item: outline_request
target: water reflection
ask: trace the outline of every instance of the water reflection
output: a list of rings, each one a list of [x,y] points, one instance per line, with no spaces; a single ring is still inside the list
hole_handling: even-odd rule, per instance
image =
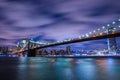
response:
[[[4,80],[7,79],[3,76],[6,76],[6,72],[8,76],[9,74],[9,79],[12,80],[120,80],[120,75],[119,77],[120,71],[120,60],[118,59],[110,59],[112,58],[104,59],[96,59],[88,58],[84,59],[66,58],[47,58],[39,57],[31,58],[25,57],[21,57],[19,58],[12,58],[0,59],[0,74]]]

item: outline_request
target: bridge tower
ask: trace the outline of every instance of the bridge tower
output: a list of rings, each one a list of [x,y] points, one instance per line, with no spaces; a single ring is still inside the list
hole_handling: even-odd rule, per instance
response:
[[[113,38],[108,38],[108,47],[109,53],[116,54],[117,50],[117,46],[116,39],[115,37]],[[114,27],[108,27],[107,31],[109,35],[110,34],[114,34],[115,30]]]
[[[27,39],[28,43],[28,47],[27,45],[28,50],[27,55],[29,57],[35,57],[36,55],[36,49],[31,49],[33,48],[33,44],[28,40]]]

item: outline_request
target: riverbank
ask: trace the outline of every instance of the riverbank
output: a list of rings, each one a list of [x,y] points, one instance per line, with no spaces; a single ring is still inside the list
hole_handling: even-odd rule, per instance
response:
[[[54,58],[119,58],[120,60],[120,56],[39,56],[41,57]]]

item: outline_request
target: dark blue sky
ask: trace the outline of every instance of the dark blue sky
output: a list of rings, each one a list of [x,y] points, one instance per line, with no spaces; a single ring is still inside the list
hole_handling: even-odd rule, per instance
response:
[[[36,38],[43,42],[52,42],[60,40],[64,40],[70,38],[74,38],[78,37],[78,36],[89,32],[99,28],[119,18],[120,18],[120,0],[0,0],[0,45],[6,45],[13,46],[15,45],[17,40],[25,38],[27,38],[38,37]],[[106,40],[99,40],[97,41],[93,41],[81,43],[74,44],[70,44],[75,46],[76,47],[86,49],[86,47],[91,49],[95,49],[95,48],[99,49],[102,48],[106,48],[106,44],[107,44]]]

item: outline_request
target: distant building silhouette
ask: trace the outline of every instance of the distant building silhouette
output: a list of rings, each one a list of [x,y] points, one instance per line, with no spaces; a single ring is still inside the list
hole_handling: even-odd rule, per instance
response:
[[[5,54],[9,53],[9,50],[7,46],[4,46],[0,47],[0,53],[4,53]]]
[[[68,46],[66,48],[66,54],[71,54],[71,48],[72,47]]]

